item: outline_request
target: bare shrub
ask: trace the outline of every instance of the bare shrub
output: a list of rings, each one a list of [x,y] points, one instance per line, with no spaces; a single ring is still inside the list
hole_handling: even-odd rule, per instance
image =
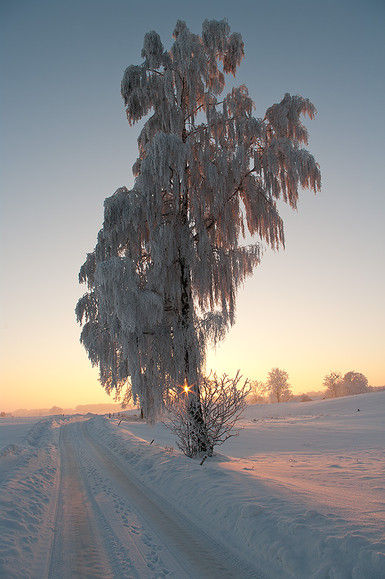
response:
[[[220,379],[216,375],[205,377],[200,381],[198,389],[203,421],[202,430],[206,439],[207,456],[212,456],[214,447],[222,444],[229,438],[239,434],[239,429],[235,429],[236,423],[247,405],[246,398],[250,391],[247,379],[241,386],[241,376],[238,371],[234,379],[224,374]],[[197,456],[196,425],[191,416],[191,395],[196,396],[194,392],[189,393],[180,395],[174,400],[169,408],[170,414],[170,421],[164,424],[177,436],[177,446],[188,457]]]

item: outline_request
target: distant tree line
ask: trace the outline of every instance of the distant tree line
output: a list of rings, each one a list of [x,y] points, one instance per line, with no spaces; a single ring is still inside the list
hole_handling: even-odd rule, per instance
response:
[[[273,403],[286,402],[295,399],[302,401],[309,401],[312,399],[305,394],[295,397],[292,392],[288,374],[285,370],[275,367],[268,374],[266,382],[255,380],[250,380],[250,395],[249,399],[254,403]],[[323,394],[324,398],[334,398],[359,394],[376,390],[369,386],[367,377],[363,374],[355,371],[350,371],[343,375],[340,372],[332,371],[324,377],[323,382],[324,389]]]

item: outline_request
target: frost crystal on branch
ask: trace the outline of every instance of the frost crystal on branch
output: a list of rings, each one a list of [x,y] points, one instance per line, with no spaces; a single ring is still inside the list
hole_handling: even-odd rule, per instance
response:
[[[199,400],[198,385],[208,342],[218,342],[234,322],[237,289],[254,270],[261,258],[261,241],[276,249],[284,245],[283,224],[277,209],[277,200],[282,200],[295,209],[300,188],[320,189],[320,170],[312,155],[300,147],[307,142],[307,132],[301,121],[302,114],[314,118],[316,108],[305,98],[285,94],[281,102],[270,107],[263,118],[253,117],[253,103],[244,85],[223,96],[226,73],[235,74],[245,52],[241,34],[231,33],[227,21],[205,21],[201,36],[191,33],[184,22],[178,21],[173,34],[174,42],[170,50],[165,51],[158,34],[153,31],[146,34],[142,52],[143,64],[128,66],[120,86],[129,125],[147,117],[138,139],[138,158],[133,168],[136,178],[134,188],[130,191],[123,187],[105,201],[104,223],[95,248],[81,268],[79,280],[88,284],[88,293],[79,300],[76,311],[79,322],[83,324],[81,339],[92,362],[100,367],[100,380],[107,390],[119,392],[128,384],[151,420],[161,408],[170,388],[187,380],[195,389],[195,400]],[[248,247],[240,243],[247,232],[256,241]]]

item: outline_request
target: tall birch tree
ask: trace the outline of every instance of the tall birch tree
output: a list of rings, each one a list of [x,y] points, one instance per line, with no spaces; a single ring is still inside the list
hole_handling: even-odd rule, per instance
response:
[[[320,188],[320,170],[312,155],[301,146],[307,145],[308,133],[301,121],[302,115],[315,116],[315,106],[306,98],[286,94],[280,102],[271,106],[261,118],[253,117],[253,103],[244,84],[223,96],[226,74],[234,75],[244,55],[244,45],[240,34],[232,33],[226,21],[204,20],[201,35],[193,34],[183,21],[177,21],[170,50],[165,50],[158,34],[153,31],[145,34],[141,64],[129,66],[124,73],[121,90],[129,125],[145,119],[138,141],[139,156],[132,169],[136,178],[132,191],[122,187],[105,200],[104,222],[94,251],[87,255],[78,279],[88,285],[88,291],[78,302],[76,310],[78,321],[83,325],[81,339],[93,364],[99,366],[101,383],[108,392],[121,392],[129,380],[134,398],[138,399],[149,417],[154,419],[170,388],[185,385],[190,396],[193,427],[199,431],[200,449],[204,451],[204,427],[199,410],[199,377],[203,368],[207,343],[217,343],[234,322],[237,289],[260,262],[262,242],[275,249],[284,246],[283,224],[276,203],[281,199],[295,210],[300,188],[316,191]],[[246,232],[254,238],[251,245],[241,244]]]

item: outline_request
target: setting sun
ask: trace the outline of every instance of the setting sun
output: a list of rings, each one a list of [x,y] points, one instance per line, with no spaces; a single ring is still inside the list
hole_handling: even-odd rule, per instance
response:
[[[182,388],[186,395],[188,395],[191,391],[191,386],[188,385],[187,379],[185,379],[184,384],[182,387]]]

